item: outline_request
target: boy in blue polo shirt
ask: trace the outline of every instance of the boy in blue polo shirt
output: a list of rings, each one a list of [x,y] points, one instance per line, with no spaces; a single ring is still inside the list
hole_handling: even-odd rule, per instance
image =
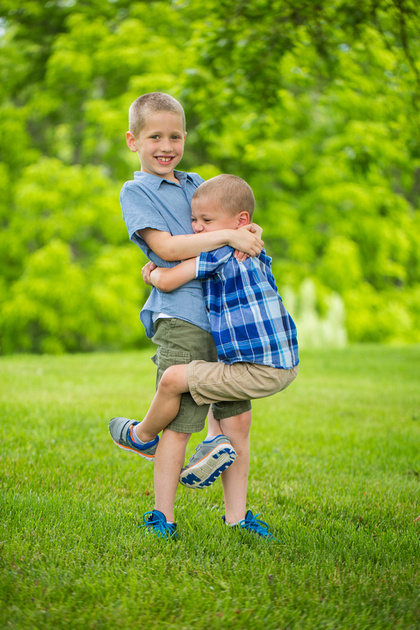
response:
[[[121,207],[130,237],[156,265],[170,267],[182,260],[227,244],[252,256],[259,254],[263,241],[247,226],[240,230],[229,229],[207,234],[194,234],[191,225],[191,197],[203,179],[196,174],[179,172],[175,168],[182,158],[186,134],[184,112],[180,103],[167,94],[151,93],[137,98],[129,109],[129,130],[126,135],[128,147],[139,154],[142,172],[135,172],[134,180],[125,183],[121,192]],[[120,447],[155,461],[155,509],[143,517],[148,531],[167,537],[175,537],[174,502],[180,472],[184,462],[186,445],[192,433],[203,429],[208,406],[198,406],[189,394],[183,394],[178,414],[162,433],[161,439],[142,440],[134,421],[124,418],[113,418],[110,423],[110,432],[113,440]],[[157,366],[157,382],[168,367],[177,363],[186,363],[199,359],[215,362],[217,357],[199,280],[193,280],[171,293],[161,293],[154,288],[140,315],[147,334],[158,346],[154,361]],[[235,450],[225,436],[217,437],[209,443],[208,458],[217,464],[213,474],[219,475],[235,459]],[[219,418],[236,417],[235,422],[250,422],[250,401],[236,401],[214,406],[214,414]]]
[[[140,427],[155,436],[178,412],[181,395],[188,390],[199,406],[224,400],[242,400],[269,396],[286,388],[297,376],[299,359],[296,328],[279,295],[271,269],[271,259],[262,251],[259,256],[240,262],[234,257],[232,247],[225,246],[181,263],[171,269],[156,268],[149,263],[145,279],[162,291],[171,291],[194,278],[200,279],[218,357],[217,364],[196,359],[187,365],[174,365],[165,371],[150,409]],[[238,229],[250,223],[255,203],[252,191],[245,181],[232,175],[220,175],[205,182],[195,191],[191,204],[192,224],[196,235],[222,229]],[[243,466],[243,461],[249,461],[249,434],[243,431],[236,441],[243,454],[241,475],[236,463],[222,475],[226,507],[225,523],[250,529],[264,536],[270,536],[266,525],[258,521],[246,507],[247,468]],[[198,445],[196,453],[181,473],[180,480],[184,485],[194,488],[202,487],[200,478],[202,445]],[[216,430],[229,431],[229,419],[221,420]]]

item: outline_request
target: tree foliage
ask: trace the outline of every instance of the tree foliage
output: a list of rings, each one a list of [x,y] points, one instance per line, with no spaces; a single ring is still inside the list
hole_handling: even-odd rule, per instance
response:
[[[119,207],[119,188],[139,165],[124,143],[128,106],[141,92],[165,91],[180,99],[186,108],[189,134],[182,167],[209,177],[220,172],[234,172],[249,181],[257,198],[256,220],[264,227],[264,240],[273,259],[277,283],[299,295],[309,279],[316,292],[316,309],[321,320],[338,295],[345,304],[347,336],[353,341],[420,341],[420,231],[419,226],[420,158],[420,21],[415,0],[291,0],[226,0],[155,2],[120,0],[53,0],[49,2],[2,0],[0,27],[0,318],[1,352],[27,351],[58,352],[140,344],[144,334],[136,317],[147,292],[141,281],[142,255],[128,240]]]

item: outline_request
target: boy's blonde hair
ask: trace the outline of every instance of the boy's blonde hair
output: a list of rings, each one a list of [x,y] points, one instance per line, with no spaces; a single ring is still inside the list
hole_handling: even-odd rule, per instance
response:
[[[138,97],[131,105],[129,109],[129,130],[136,139],[145,125],[147,115],[151,113],[162,112],[168,112],[175,113],[181,116],[185,132],[185,114],[182,105],[174,98],[168,94],[157,92],[153,92]]]
[[[197,188],[193,196],[193,200],[204,196],[212,197],[220,206],[221,210],[230,216],[235,216],[244,210],[249,213],[250,220],[252,220],[253,213],[255,205],[255,199],[251,187],[242,179],[234,175],[228,174],[223,174],[214,177],[206,181]]]

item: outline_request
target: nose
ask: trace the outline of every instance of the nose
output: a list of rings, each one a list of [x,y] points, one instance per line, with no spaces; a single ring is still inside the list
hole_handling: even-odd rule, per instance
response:
[[[199,233],[203,230],[203,226],[198,223],[199,222],[194,222],[192,226],[193,228],[194,233]]]
[[[169,138],[161,138],[160,146],[160,150],[164,151],[165,152],[169,152],[172,150],[172,146],[170,141]]]

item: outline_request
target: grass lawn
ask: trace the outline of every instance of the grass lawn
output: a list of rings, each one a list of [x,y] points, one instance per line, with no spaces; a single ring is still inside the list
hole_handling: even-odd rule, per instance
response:
[[[176,509],[179,537],[177,541],[153,540],[139,526],[143,512],[153,507],[153,465],[113,446],[106,425],[115,414],[142,419],[154,392],[154,371],[149,350],[130,353],[63,356],[16,356],[0,358],[0,517],[0,629],[171,629],[175,630],[228,629],[277,630],[294,629],[420,629],[420,521],[415,520],[420,514],[420,347],[355,346],[344,350],[301,351],[301,370],[297,380],[285,392],[253,404],[252,452],[248,506],[270,524],[277,540],[271,543],[241,531],[230,531],[222,524],[223,500],[220,481],[202,492],[179,487]],[[204,434],[190,440],[188,456]]]

